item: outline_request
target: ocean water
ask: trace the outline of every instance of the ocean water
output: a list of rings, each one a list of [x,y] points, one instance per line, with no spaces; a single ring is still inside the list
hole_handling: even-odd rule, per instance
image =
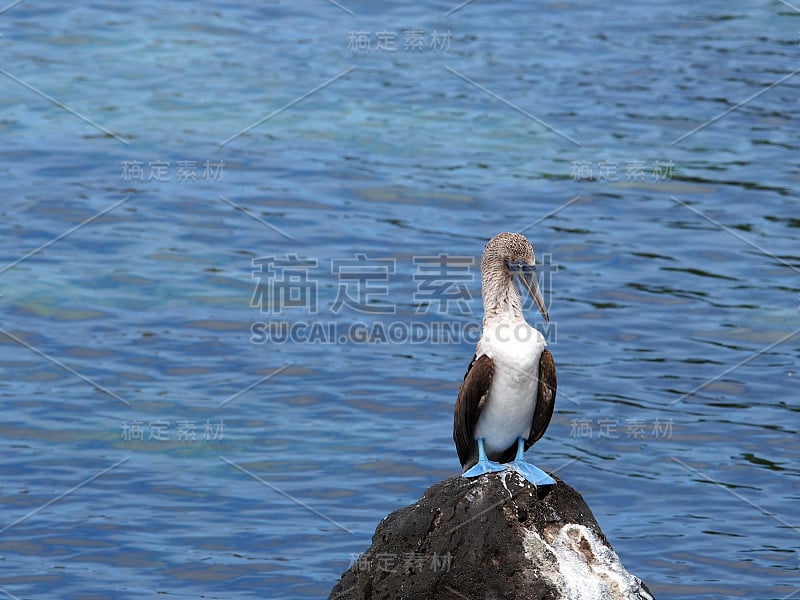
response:
[[[9,598],[321,598],[370,542],[375,526],[387,513],[415,501],[429,485],[460,471],[451,436],[453,402],[473,349],[481,314],[478,260],[487,238],[500,231],[523,231],[535,245],[552,324],[545,329],[559,374],[559,396],[551,428],[528,456],[581,491],[627,569],[644,579],[659,599],[800,598],[798,363],[800,356],[800,168],[797,117],[800,82],[800,6],[787,2],[626,3],[346,2],[302,1],[259,4],[194,2],[84,3],[78,7],[16,1],[0,9],[0,374],[0,593]]]

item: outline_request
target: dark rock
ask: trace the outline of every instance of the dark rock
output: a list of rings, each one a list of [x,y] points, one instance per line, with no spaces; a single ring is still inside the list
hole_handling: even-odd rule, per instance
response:
[[[431,486],[416,504],[398,510],[385,517],[376,529],[371,546],[343,575],[329,596],[329,600],[408,600],[519,599],[575,600],[622,599],[651,600],[653,596],[642,582],[625,570],[580,494],[560,480],[552,487],[539,490],[513,472],[506,471],[469,479],[457,476]]]

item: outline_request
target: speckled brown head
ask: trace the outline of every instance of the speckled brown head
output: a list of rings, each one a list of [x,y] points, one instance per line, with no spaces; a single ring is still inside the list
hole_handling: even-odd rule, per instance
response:
[[[545,321],[549,323],[549,315],[540,291],[536,274],[534,249],[526,237],[518,233],[505,232],[496,235],[487,243],[481,260],[482,288],[485,312],[501,312],[507,304],[508,310],[521,311],[521,304],[518,292],[512,281],[514,275],[519,280],[534,300]]]

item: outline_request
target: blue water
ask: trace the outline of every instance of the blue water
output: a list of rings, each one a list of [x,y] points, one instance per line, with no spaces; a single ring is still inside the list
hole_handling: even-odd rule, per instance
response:
[[[658,598],[800,598],[798,363],[800,356],[800,171],[797,117],[800,86],[800,7],[784,2],[558,3],[538,4],[433,1],[401,3],[299,1],[258,4],[187,2],[92,3],[62,8],[30,0],[0,12],[0,231],[0,359],[3,420],[0,424],[0,592],[10,598],[139,598],[145,596],[296,599],[325,597],[387,513],[415,501],[430,484],[459,472],[451,434],[453,401],[472,352],[481,311],[476,262],[487,238],[502,230],[524,230],[538,251],[553,326],[547,332],[559,375],[559,403],[549,431],[530,456],[581,491],[627,568],[647,581]],[[287,339],[265,328],[270,321],[295,327]]]

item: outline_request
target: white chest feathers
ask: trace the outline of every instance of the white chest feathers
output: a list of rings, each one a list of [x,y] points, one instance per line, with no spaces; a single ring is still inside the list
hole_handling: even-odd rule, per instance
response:
[[[518,437],[528,438],[536,403],[538,384],[539,361],[546,344],[543,335],[525,322],[514,322],[500,321],[493,323],[484,323],[483,335],[476,348],[477,356],[484,354],[493,360],[493,376],[487,399],[476,426],[475,438],[482,437],[489,459],[515,444]]]

